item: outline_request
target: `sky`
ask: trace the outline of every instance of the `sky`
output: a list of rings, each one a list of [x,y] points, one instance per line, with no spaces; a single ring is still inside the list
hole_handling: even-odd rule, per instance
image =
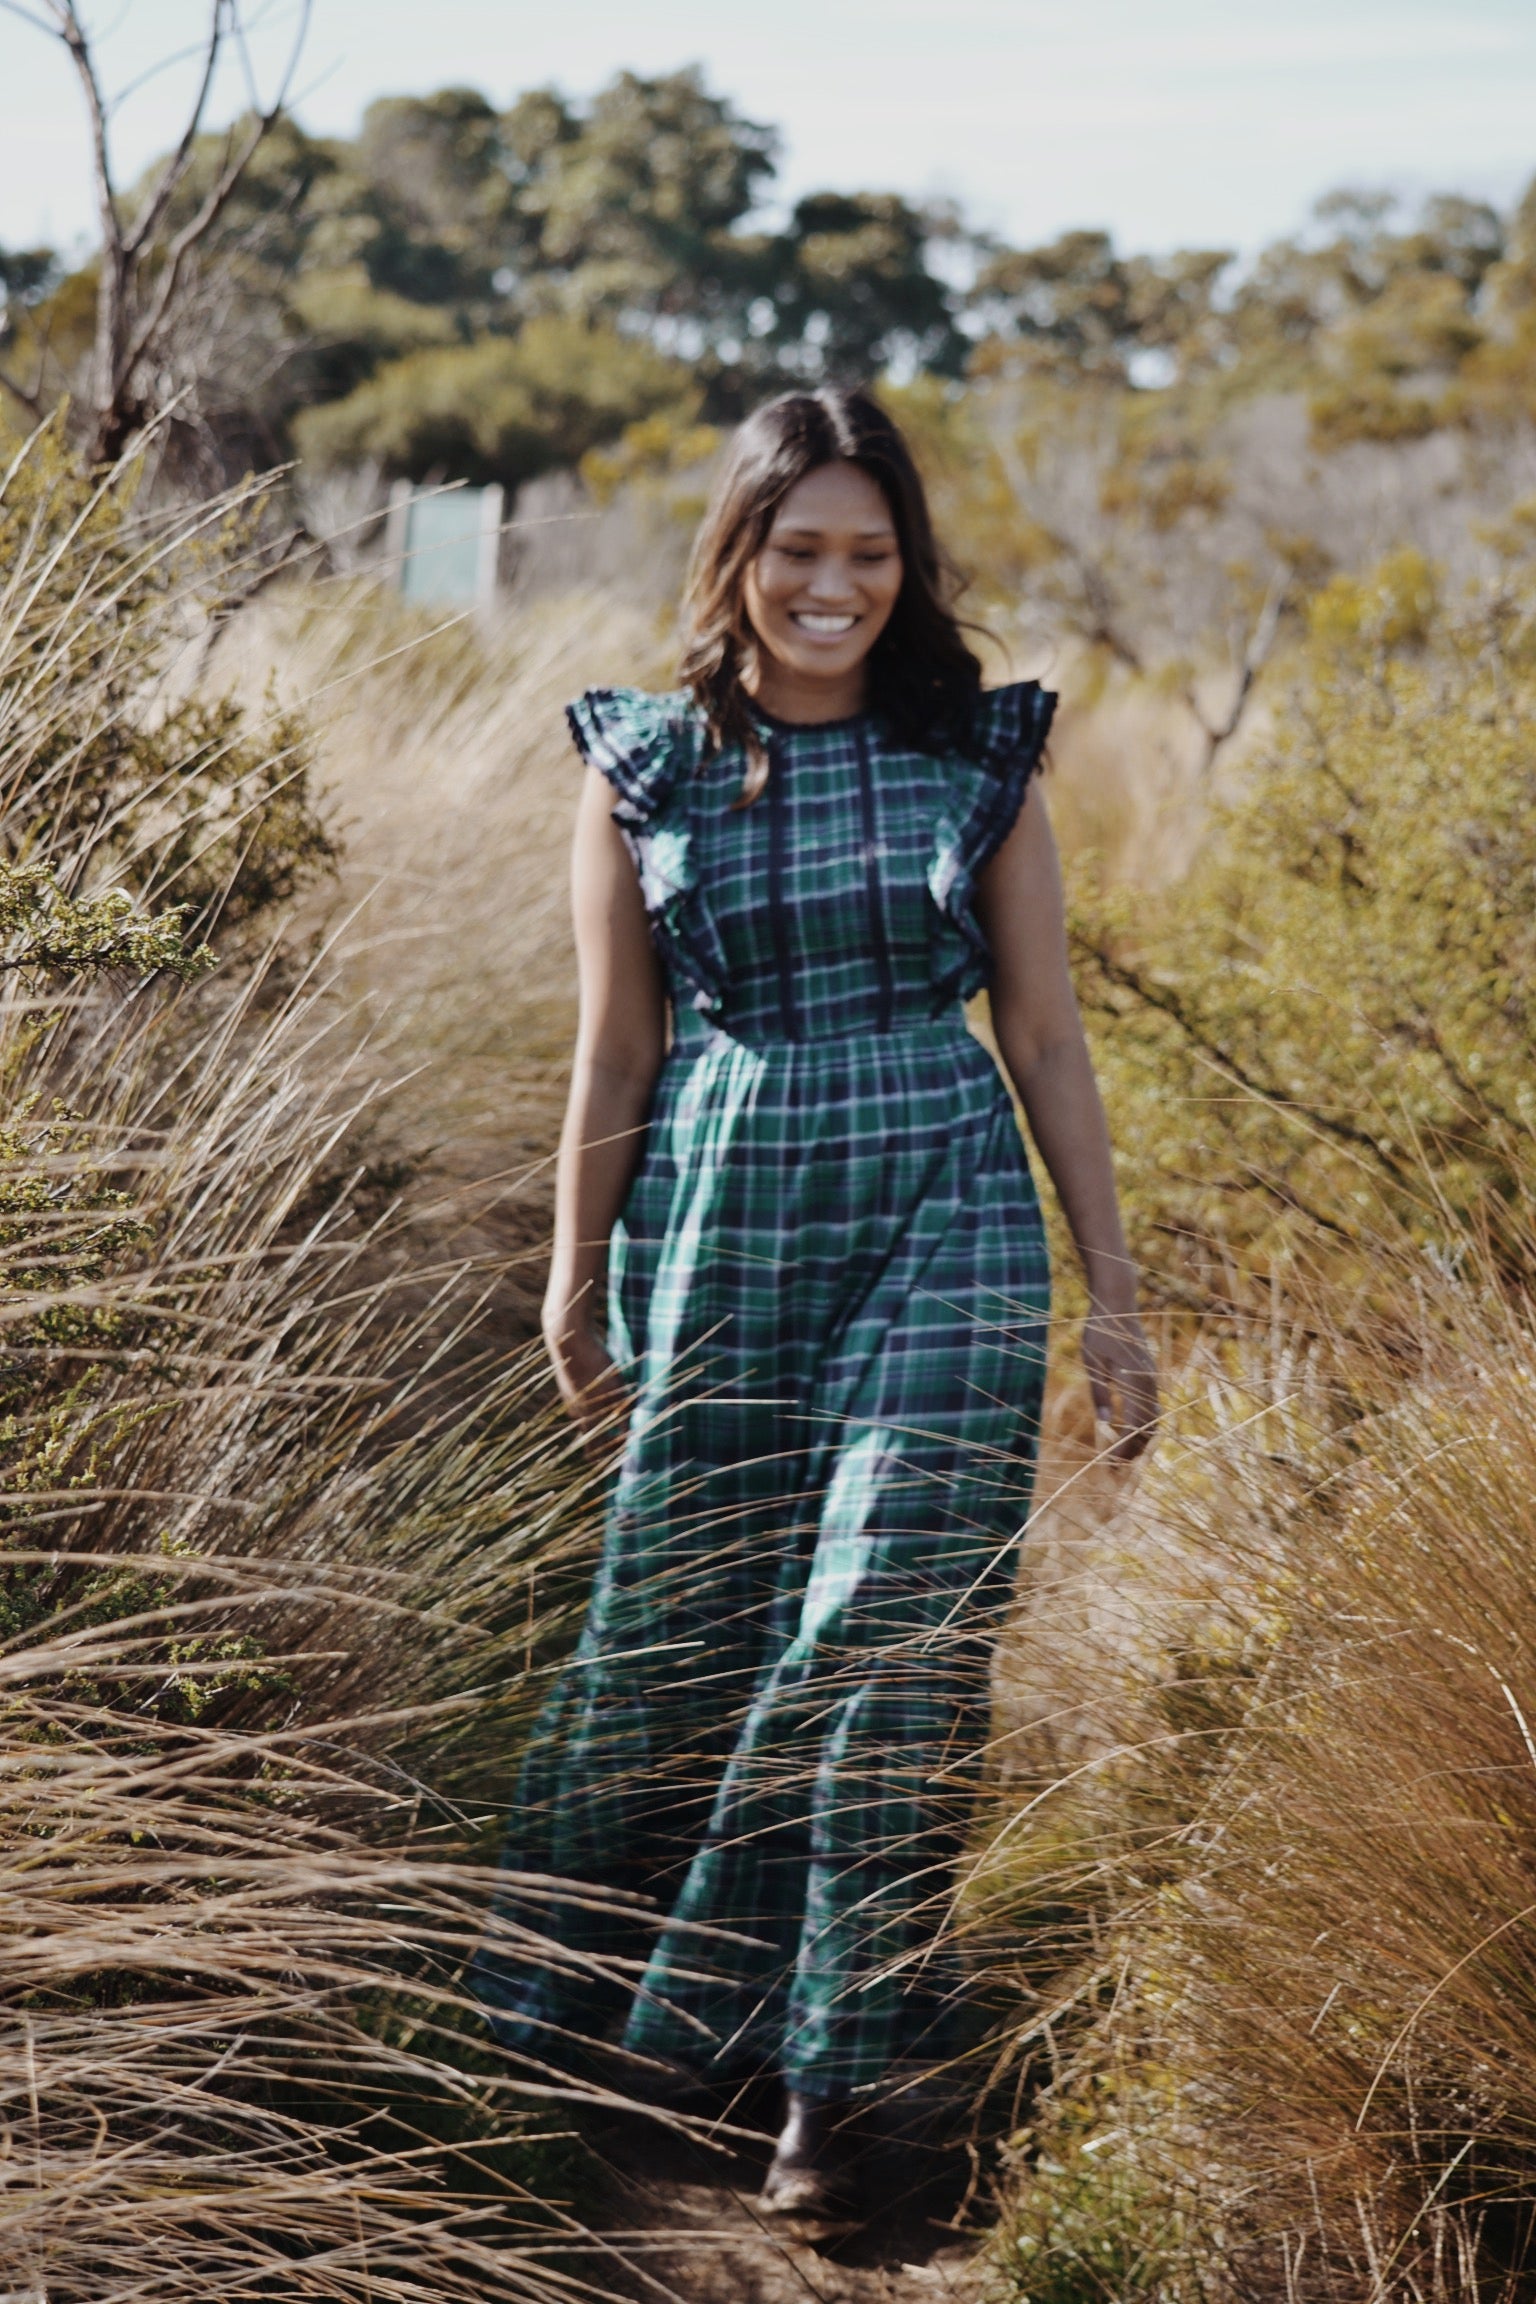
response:
[[[1025,245],[1075,226],[1107,226],[1123,247],[1225,246],[1246,252],[1301,225],[1314,198],[1337,185],[1462,191],[1507,204],[1536,173],[1536,0],[931,0],[315,0],[294,107],[313,131],[349,133],[373,96],[471,84],[497,102],[548,82],[580,97],[626,66],[650,75],[693,63],[748,116],[782,129],[784,197],[823,186],[956,197],[976,223]],[[77,244],[92,227],[87,145],[78,94],[63,50],[17,11],[44,16],[48,0],[0,0],[0,245]],[[205,23],[209,0],[80,0],[118,103],[111,127],[122,182],[175,139],[187,98],[187,50]],[[293,30],[298,0],[247,0],[257,22],[251,59],[258,87],[271,89]],[[243,91],[232,72],[218,88],[215,119],[239,108]]]

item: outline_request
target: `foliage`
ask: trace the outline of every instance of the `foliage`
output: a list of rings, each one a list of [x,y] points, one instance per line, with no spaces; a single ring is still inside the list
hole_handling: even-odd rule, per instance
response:
[[[1534,669],[1529,519],[1518,514],[1486,538],[1497,571],[1472,595],[1447,601],[1434,567],[1412,550],[1317,588],[1270,727],[1184,878],[1161,891],[1085,882],[1073,895],[1073,942],[1138,1248],[1175,1320],[1167,1433],[1135,1490],[1089,1466],[1041,1515],[1038,1595],[1007,1668],[1030,1696],[969,1891],[971,1921],[1021,2003],[1014,2050],[1034,2100],[1017,2135],[994,2257],[1001,2295],[1040,2304],[1092,2296],[1301,2304],[1514,2298],[1528,2292],[1536,2223],[1536,2011],[1530,1995],[1533,1601],[1531,1046],[1536,914],[1527,723]]]
[[[387,365],[343,400],[303,411],[295,426],[300,451],[318,463],[371,461],[419,480],[440,473],[514,485],[557,463],[572,463],[647,416],[690,416],[697,402],[689,369],[646,343],[551,315],[530,321],[517,337],[490,336],[470,346],[418,351]]]
[[[897,194],[823,193],[800,199],[793,212],[789,231],[765,250],[770,287],[747,317],[757,342],[771,346],[780,370],[815,380],[826,373],[867,380],[889,367],[954,375],[963,371],[968,343],[956,326],[951,301],[926,262],[927,243],[952,234],[952,220],[915,209]]]
[[[629,425],[611,446],[593,448],[581,459],[580,478],[599,506],[610,503],[620,490],[642,488],[696,471],[719,454],[723,437],[717,427],[679,420],[674,416],[662,414]]]
[[[984,329],[979,366],[996,371],[1018,356],[1028,368],[1125,386],[1135,380],[1137,361],[1165,359],[1175,371],[1213,352],[1220,333],[1214,298],[1221,277],[1233,261],[1227,251],[1181,251],[1167,259],[1119,256],[1106,232],[1070,231],[1046,246],[1026,250],[998,249],[982,265],[969,301]]]
[[[1283,1270],[1298,1256],[1360,1266],[1387,1221],[1448,1258],[1473,1234],[1512,1276],[1529,1273],[1524,1154],[1536,1113],[1528,1059],[1536,1018],[1536,860],[1529,835],[1535,796],[1525,732],[1536,668],[1530,592],[1513,582],[1458,615],[1438,616],[1432,570],[1406,550],[1365,581],[1336,578],[1317,596],[1292,698],[1237,800],[1218,814],[1192,872],[1166,896],[1083,888],[1072,920],[1079,979],[1116,1135],[1138,1248],[1175,1301],[1206,1303],[1230,1258],[1250,1272]]]
[[[1107,2051],[1101,2065],[1084,2058],[1080,2076],[1042,2108],[1038,2129],[1023,2129],[1010,2138],[1005,2157],[1009,2187],[991,2251],[1003,2295],[1019,2304],[1138,2304],[1152,2296],[1161,2304],[1200,2304],[1220,2286],[1202,2260],[1202,2243],[1209,2243],[1186,2199],[1156,2163],[1145,2165],[1146,2140],[1160,2110],[1142,2080],[1116,2072]]]
[[[18,454],[0,492],[0,559],[7,571],[0,612],[6,673],[0,717],[0,851],[9,861],[7,924],[15,954],[128,969],[182,965],[177,955],[208,935],[229,948],[260,933],[268,914],[331,867],[335,847],[315,808],[305,736],[297,720],[273,711],[256,724],[232,700],[203,696],[179,677],[186,654],[265,566],[260,489],[214,505],[156,515],[141,507],[135,465],[94,481],[73,467],[55,424],[36,434]],[[163,909],[155,924],[135,923],[129,897]]]
[[[229,471],[279,458],[299,439],[312,456],[376,458],[393,471],[516,480],[602,444],[661,405],[662,389],[638,348],[679,362],[672,400],[696,393],[708,421],[728,421],[783,382],[827,376],[958,377],[1162,404],[1175,430],[1208,430],[1213,412],[1274,391],[1306,393],[1318,446],[1414,439],[1439,426],[1522,423],[1532,408],[1532,193],[1507,220],[1484,203],[1438,194],[1408,216],[1390,195],[1345,190],[1320,201],[1307,228],[1241,268],[1220,248],[1126,254],[1103,231],[1069,231],[1045,246],[1012,248],[972,229],[954,209],[875,190],[812,191],[777,226],[766,223],[780,139],[688,71],[649,78],[625,71],[581,105],[548,88],[525,92],[503,111],[469,87],[377,100],[352,139],[311,137],[288,115],[273,119],[188,273],[184,338],[164,351]],[[8,284],[0,365],[21,393],[48,397],[81,373],[91,338],[97,275],[89,267],[60,281],[49,251],[19,251],[2,259]],[[557,318],[579,332],[603,385],[587,399],[538,392],[506,347]],[[202,136],[167,214],[167,230],[180,229],[221,178],[224,140]],[[1218,481],[1187,456],[1169,502],[1198,507]],[[504,423],[471,421],[480,386],[518,403]],[[549,365],[530,343],[528,368]]]
[[[136,912],[131,899],[120,889],[81,901],[67,897],[43,867],[0,865],[0,971],[26,976],[118,971],[144,977],[166,972],[190,980],[214,965],[214,955],[206,944],[189,950],[184,934],[185,907],[170,908],[148,918]]]

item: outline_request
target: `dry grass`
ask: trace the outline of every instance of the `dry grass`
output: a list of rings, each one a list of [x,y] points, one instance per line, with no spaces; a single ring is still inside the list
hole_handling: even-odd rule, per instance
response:
[[[543,1410],[538,1366],[503,1349],[529,1327],[547,1221],[546,1179],[572,1019],[564,860],[576,778],[558,707],[592,679],[666,680],[666,641],[649,612],[597,594],[527,602],[500,632],[430,628],[363,584],[268,590],[197,656],[200,681],[239,680],[250,730],[312,693],[321,773],[350,837],[341,890],[305,898],[304,932],[188,991],[10,988],[0,1003],[0,1051],[13,1113],[40,1097],[5,1161],[30,1192],[7,1243],[37,1268],[121,1218],[119,1245],[12,1300],[10,1341],[34,1355],[42,1386],[5,1430],[7,1555],[0,1578],[0,1868],[11,1891],[0,2038],[0,2271],[12,2291],[63,2300],[215,2293],[417,2298],[560,2292],[581,2236],[539,2208],[527,2089],[474,2048],[457,1978],[491,1883],[473,1861],[578,1591],[597,1513],[596,1476]],[[999,1667],[999,1798],[961,1914],[1009,1998],[1020,2139],[1000,2261],[1013,2292],[1046,2304],[1096,2297],[1485,2300],[1522,2293],[1536,2063],[1530,1847],[1536,1843],[1536,1592],[1530,1588],[1536,1342],[1492,1287],[1381,1251],[1373,1328],[1317,1304],[1189,1351],[1167,1447],[1140,1483],[1098,1463],[1080,1390],[1055,1391],[1027,1609]],[[1101,689],[1070,665],[1053,803],[1066,840],[1142,886],[1177,874],[1205,807],[1156,695]],[[7,772],[22,780],[38,726],[7,725]]]
[[[571,2294],[551,2248],[581,2235],[526,2188],[542,2167],[531,2093],[478,2047],[458,1972],[486,1922],[477,1792],[499,1802],[595,1517],[595,1476],[564,1430],[536,1412],[534,1368],[485,1336],[487,1276],[429,1241],[377,1158],[380,1066],[337,946],[296,944],[268,884],[264,955],[252,911],[221,972],[196,987],[0,972],[0,1224],[8,1281],[0,1436],[0,1864],[9,1922],[0,1956],[0,2288],[54,2304],[243,2295],[375,2299]],[[291,769],[262,751],[262,721],[178,718],[210,588],[241,580],[242,528],[206,511],[159,521],[41,461],[8,481],[11,557],[0,625],[0,778],[25,858],[86,893],[108,873],[178,894],[215,853],[246,862],[276,822],[292,828]]]
[[[1062,2301],[1091,2295],[1297,2299],[1488,2299],[1526,2294],[1536,2177],[1531,2108],[1536,2101],[1536,1744],[1536,1416],[1536,1332],[1481,1274],[1437,1282],[1383,1250],[1378,1282],[1396,1270],[1397,1318],[1328,1338],[1315,1300],[1307,1324],[1193,1352],[1161,1459],[1135,1493],[1091,1499],[1049,1559],[1011,1663],[1013,1774],[978,1881],[978,1918],[1034,1923],[1005,1967],[1031,2010],[1015,2046],[1044,2092],[1020,2118],[1018,2181],[1002,2253],[1010,2294]]]
[[[368,1022],[372,1065],[394,1083],[385,1130],[392,1145],[428,1162],[436,1249],[494,1259],[503,1271],[494,1296],[498,1330],[508,1342],[532,1333],[548,1228],[550,1169],[576,1015],[566,865],[580,770],[564,725],[563,704],[593,682],[665,682],[668,642],[654,615],[594,591],[516,607],[492,628],[408,611],[370,583],[297,586],[267,595],[228,630],[214,664],[254,702],[269,692],[304,703],[316,736],[317,774],[345,843],[340,889],[328,906],[335,964],[347,1004]]]

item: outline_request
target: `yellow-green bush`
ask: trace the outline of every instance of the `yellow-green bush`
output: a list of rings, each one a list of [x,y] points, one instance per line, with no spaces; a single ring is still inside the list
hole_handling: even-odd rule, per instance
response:
[[[301,411],[294,423],[301,455],[321,465],[371,460],[390,471],[420,479],[442,473],[514,486],[558,463],[573,463],[632,424],[662,411],[692,416],[698,397],[690,369],[644,341],[550,314],[530,321],[517,337],[487,336],[473,343],[415,350],[383,366],[344,398]]]
[[[210,633],[263,570],[265,489],[254,485],[212,505],[155,507],[141,485],[141,458],[103,479],[76,468],[56,420],[22,445],[0,487],[0,642],[5,672],[0,704],[0,853],[13,869],[6,885],[17,899],[29,888],[35,936],[62,935],[60,903],[94,898],[91,932],[99,941],[121,888],[153,905],[183,908],[187,934],[214,934],[226,951],[237,934],[260,936],[268,916],[331,867],[335,848],[315,805],[310,755],[303,728],[291,714],[246,715],[228,699],[202,693],[186,676]]]
[[[999,1808],[971,1890],[979,1935],[998,1946],[1011,1904],[1021,1945],[1002,1959],[1026,2006],[1017,2052],[1037,2091],[1018,2134],[995,2257],[1004,2294],[1034,2304],[1208,2304],[1468,2304],[1528,2296],[1536,2250],[1536,2004],[1531,1989],[1536,1837],[1536,1460],[1532,1121],[1536,1119],[1536,781],[1526,733],[1536,690],[1533,602],[1512,523],[1504,576],[1475,600],[1441,601],[1433,570],[1412,552],[1320,590],[1270,736],[1185,881],[1161,896],[1081,889],[1072,934],[1138,1248],[1172,1303],[1256,1318],[1185,1323],[1167,1428],[1150,1470],[1037,1602],[1013,1668],[1054,1691],[1050,1735]],[[1028,1934],[1040,1911],[1054,1911],[1053,1966]]]
[[[1192,872],[1165,896],[1094,887],[1091,869],[1080,874],[1072,938],[1138,1250],[1171,1301],[1202,1305],[1221,1297],[1235,1261],[1250,1275],[1282,1270],[1298,1256],[1361,1265],[1386,1225],[1448,1257],[1466,1233],[1486,1234],[1501,1270],[1526,1275],[1532,1258],[1520,1180],[1536,1106],[1531,1050],[1536,1028],[1536,780],[1527,730],[1536,692],[1536,603],[1518,588],[1440,613],[1431,569],[1404,551],[1364,582],[1338,577],[1316,597],[1294,686],[1237,799],[1219,812]]]

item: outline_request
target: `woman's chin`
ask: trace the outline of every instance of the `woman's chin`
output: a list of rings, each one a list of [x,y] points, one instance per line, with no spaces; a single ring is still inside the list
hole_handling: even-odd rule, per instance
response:
[[[792,650],[785,649],[779,658],[785,670],[804,682],[830,686],[845,682],[858,671],[867,653],[867,649],[844,646],[834,649],[801,643]]]

